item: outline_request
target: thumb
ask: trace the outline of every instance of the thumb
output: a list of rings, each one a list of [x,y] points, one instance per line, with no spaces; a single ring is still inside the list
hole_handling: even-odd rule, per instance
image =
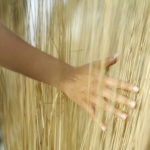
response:
[[[118,54],[116,54],[112,57],[110,57],[105,60],[106,61],[105,64],[106,68],[107,68],[116,63],[118,58]]]

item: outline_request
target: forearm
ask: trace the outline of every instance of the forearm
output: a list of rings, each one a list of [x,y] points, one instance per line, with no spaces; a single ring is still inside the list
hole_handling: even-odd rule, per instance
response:
[[[59,82],[60,82],[65,79],[65,75],[68,71],[69,73],[70,66],[62,62],[55,58],[44,53],[29,45],[10,31],[0,24],[0,65],[7,68],[19,73],[21,73],[27,76],[32,78],[49,84],[54,86],[58,86]]]

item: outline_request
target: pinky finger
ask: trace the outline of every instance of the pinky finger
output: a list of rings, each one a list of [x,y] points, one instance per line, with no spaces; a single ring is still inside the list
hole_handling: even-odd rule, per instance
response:
[[[99,124],[97,125],[101,127],[100,128],[104,131],[106,131],[106,125],[102,122],[97,119],[97,117],[94,117],[93,119],[96,124]]]
[[[100,121],[99,120],[96,115],[96,110],[94,109],[96,109],[94,104],[92,104],[84,103],[84,107],[89,113],[92,117],[93,121],[104,131],[106,131],[106,127],[104,123]]]

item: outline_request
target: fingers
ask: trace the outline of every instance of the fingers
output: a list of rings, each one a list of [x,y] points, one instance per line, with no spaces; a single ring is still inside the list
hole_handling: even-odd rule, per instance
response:
[[[101,127],[100,128],[104,131],[106,131],[106,126],[102,121],[101,123],[95,115],[93,118],[93,119],[96,124],[99,124],[97,125]]]
[[[135,93],[139,92],[139,88],[136,86],[126,82],[122,81],[121,81],[107,77],[105,79],[106,86],[107,85],[110,87],[115,87],[119,89],[130,91],[137,92]]]
[[[117,56],[113,56],[115,57],[110,57],[105,60],[105,64],[106,68],[107,68],[116,63],[117,61]]]
[[[103,110],[110,112],[114,114],[123,120],[126,120],[127,118],[127,114],[123,112],[118,109],[117,109],[113,106],[109,104],[103,99],[100,104],[102,104],[99,106],[103,108],[101,109],[105,109]]]
[[[107,99],[114,100],[114,101],[119,103],[122,104],[126,105],[132,108],[135,108],[136,106],[136,102],[132,100],[128,100],[130,99],[122,95],[118,94],[116,94],[115,99],[112,99],[113,95],[112,91],[109,90],[111,89],[105,88],[104,93],[104,97]]]
[[[96,107],[95,109],[96,105],[97,105],[104,110],[109,112],[115,115],[123,120],[126,120],[127,118],[127,114],[123,112],[118,109],[117,109],[113,106],[107,103],[108,102],[104,99],[103,99],[100,104],[95,104],[97,103],[93,104],[95,103],[90,103],[85,101],[84,104],[85,105],[82,105],[89,113],[92,117],[95,123],[98,124],[103,131],[106,131],[106,126],[103,122],[99,121],[99,120],[96,115],[96,109],[95,111]]]

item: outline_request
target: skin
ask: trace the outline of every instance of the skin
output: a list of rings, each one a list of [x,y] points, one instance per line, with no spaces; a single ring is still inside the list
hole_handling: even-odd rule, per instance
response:
[[[87,111],[91,116],[95,122],[99,124],[101,128],[105,131],[106,127],[103,122],[99,122],[97,118],[97,109],[103,109],[107,111],[116,115],[116,116],[125,120],[127,119],[127,114],[118,109],[111,105],[110,105],[108,100],[112,100],[113,93],[112,89],[115,88],[132,92],[138,92],[139,88],[131,84],[121,81],[113,79],[105,75],[100,77],[99,73],[101,70],[101,66],[103,62],[106,69],[117,62],[117,57],[112,57],[102,61],[97,61],[78,67],[74,67],[59,60],[51,56],[44,53],[36,48],[31,46],[25,42],[5,27],[0,23],[0,65],[13,71],[20,73],[29,77],[36,80],[46,83],[59,89],[62,91],[72,100]],[[130,100],[129,98],[119,94],[116,94],[114,101],[120,104],[123,104],[131,108],[135,108],[136,104],[135,100]],[[99,86],[102,82],[101,92],[98,91]],[[101,100],[99,100],[100,92],[102,96]],[[89,78],[89,72],[90,74],[90,81]]]

